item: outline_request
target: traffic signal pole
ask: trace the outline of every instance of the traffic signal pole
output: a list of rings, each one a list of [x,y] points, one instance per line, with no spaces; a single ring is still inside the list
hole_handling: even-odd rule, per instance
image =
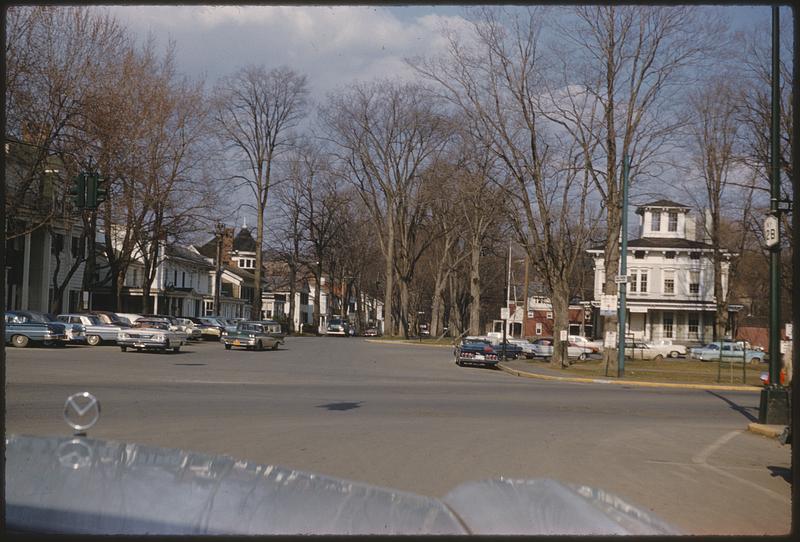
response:
[[[778,220],[777,232],[777,241],[770,248],[770,302],[769,335],[769,385],[761,391],[759,414],[759,423],[785,425],[789,423],[789,403],[788,390],[781,385],[780,378],[782,359],[780,348],[780,259],[781,254],[780,231],[780,206],[780,125],[779,46],[779,6],[772,7],[772,90],[771,137],[770,214]]]

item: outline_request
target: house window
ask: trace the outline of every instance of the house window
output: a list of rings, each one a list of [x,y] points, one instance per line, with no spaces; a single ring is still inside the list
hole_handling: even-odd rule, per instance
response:
[[[178,272],[176,268],[173,272],[173,282],[172,286],[177,286],[177,280]]]
[[[206,316],[214,314],[213,313],[214,307],[213,302],[212,300],[205,300],[204,303],[204,313]]]
[[[630,276],[629,285],[629,289],[631,293],[636,293],[637,289],[638,271],[632,271]]]
[[[700,252],[695,251],[690,253],[690,259],[695,260],[699,260],[700,258]]]
[[[664,338],[673,338],[673,313],[669,312],[665,312],[662,317]]]
[[[54,255],[59,255],[63,251],[64,243],[64,236],[61,234],[55,233],[52,235],[51,248],[51,253]]]
[[[546,317],[548,320],[552,320],[553,318],[553,314],[552,312],[548,312],[546,313]]]
[[[699,319],[697,313],[690,313],[688,317],[688,328],[689,338],[694,339],[698,338],[699,330]]]
[[[639,283],[639,290],[641,293],[645,293],[648,291],[648,287],[647,283],[648,275],[647,271],[642,271],[640,272]]]
[[[207,280],[207,290],[210,294],[212,290],[212,279],[211,275],[208,275]]]
[[[660,231],[661,213],[660,211],[652,211],[651,216],[651,231],[657,232]]]
[[[309,298],[308,293],[302,292],[300,294],[300,304],[303,305],[307,305],[308,303]]]
[[[81,238],[73,236],[71,240],[71,254],[74,259],[83,258],[84,256],[84,247],[81,242]]]
[[[668,232],[677,232],[678,224],[678,212],[672,211],[668,213]]]
[[[665,272],[664,279],[664,294],[675,294],[675,289],[674,272]]]
[[[131,286],[135,287],[139,286],[138,273],[138,269],[134,267],[133,271],[132,282]]]
[[[635,259],[644,259],[645,255],[645,251],[644,251],[638,250],[640,251],[635,251],[634,254]]]
[[[665,258],[668,259],[675,259],[676,254],[675,251],[668,251],[666,252],[665,253]]]
[[[537,335],[542,335],[543,327],[541,322],[536,322],[535,333]]]
[[[689,290],[690,294],[699,294],[699,287],[700,275],[699,271],[690,271],[689,276]]]
[[[186,275],[185,271],[183,272],[182,273],[182,287],[185,287],[186,285]]]

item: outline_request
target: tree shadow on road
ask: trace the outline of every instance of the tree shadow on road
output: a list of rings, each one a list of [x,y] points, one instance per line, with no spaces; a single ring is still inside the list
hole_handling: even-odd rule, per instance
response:
[[[791,483],[792,479],[791,473],[791,469],[783,467],[771,466],[767,466],[767,468],[770,472],[773,477],[782,477],[787,483]]]
[[[747,418],[750,422],[758,422],[757,416],[753,415],[750,411],[753,410],[758,411],[758,407],[744,407],[734,402],[729,399],[710,390],[704,390],[708,393],[722,400],[728,404],[732,409],[740,413]]]

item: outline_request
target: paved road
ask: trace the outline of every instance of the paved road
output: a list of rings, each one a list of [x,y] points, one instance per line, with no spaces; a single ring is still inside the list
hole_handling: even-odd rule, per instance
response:
[[[192,345],[179,354],[122,353],[113,347],[7,350],[6,424],[9,434],[69,434],[60,416],[65,397],[77,391],[91,391],[101,400],[104,416],[89,436],[228,455],[440,497],[461,482],[500,476],[515,478],[550,478],[602,488],[653,513],[687,534],[785,534],[790,529],[790,448],[746,431],[746,425],[757,413],[758,393],[626,388],[599,384],[566,384],[515,377],[500,371],[455,366],[449,349],[424,346],[378,344],[350,338],[288,338],[286,346],[275,352],[226,351],[217,342]]]

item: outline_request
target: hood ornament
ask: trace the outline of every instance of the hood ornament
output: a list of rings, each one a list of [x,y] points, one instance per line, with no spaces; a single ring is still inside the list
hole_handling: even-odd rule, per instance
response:
[[[96,397],[86,391],[69,396],[65,402],[63,415],[66,423],[76,431],[75,436],[86,436],[85,430],[90,428],[96,424],[100,416],[100,404]]]

